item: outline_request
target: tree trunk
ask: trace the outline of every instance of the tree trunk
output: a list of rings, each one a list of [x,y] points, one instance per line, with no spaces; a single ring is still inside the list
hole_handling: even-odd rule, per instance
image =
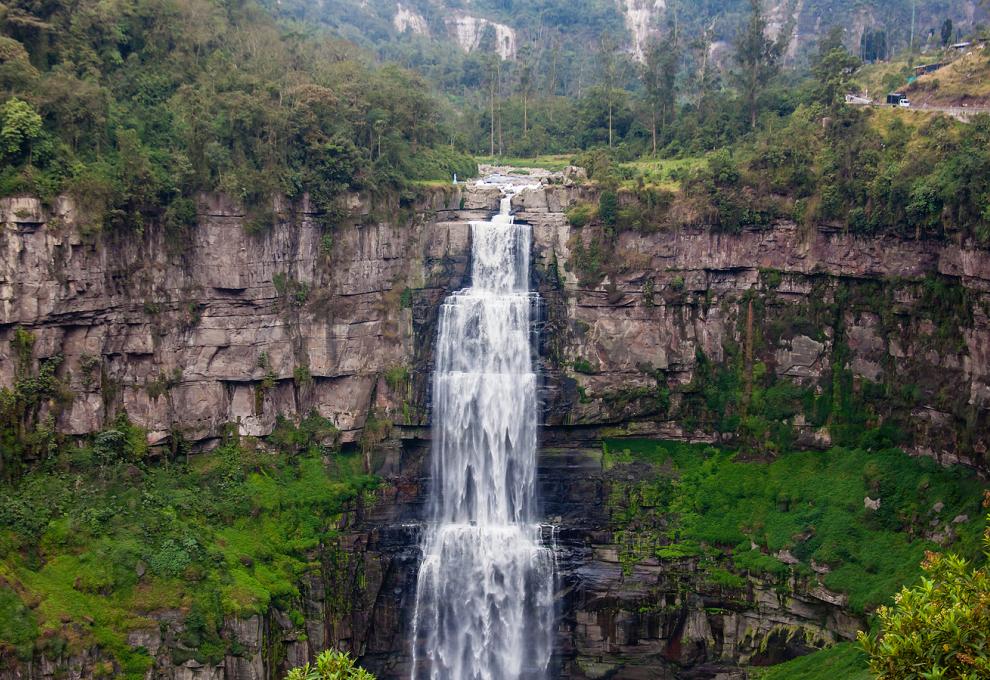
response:
[[[652,155],[655,157],[657,153],[657,128],[656,113],[656,109],[655,104],[652,108],[651,122],[652,124]]]
[[[613,107],[611,98],[611,94],[609,94],[608,103],[608,143],[610,149],[613,145]]]

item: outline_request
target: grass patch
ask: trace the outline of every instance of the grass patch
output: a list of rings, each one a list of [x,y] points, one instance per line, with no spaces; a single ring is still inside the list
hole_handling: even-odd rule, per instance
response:
[[[681,158],[672,158],[666,159],[646,158],[618,164],[618,175],[622,177],[624,186],[630,187],[644,185],[652,186],[673,192],[679,192],[682,186],[681,181],[706,164],[708,157],[703,155]]]
[[[214,451],[168,467],[122,462],[99,466],[75,466],[70,460],[89,460],[81,451],[65,452],[55,470],[35,472],[0,489],[0,635],[23,656],[55,646],[47,655],[99,646],[116,661],[115,677],[142,678],[153,662],[147,652],[127,645],[127,632],[159,626],[151,615],[163,608],[178,608],[186,614],[188,658],[216,661],[231,651],[219,632],[225,617],[261,613],[274,603],[292,610],[303,575],[321,569],[322,554],[333,541],[341,513],[377,483],[364,473],[360,454],[343,455],[335,449],[336,430],[314,414],[297,426],[282,420],[271,440],[279,448],[274,453],[257,447],[254,442],[232,439]]]
[[[832,647],[764,669],[751,668],[747,670],[753,680],[872,680],[873,676],[869,671],[866,664],[866,658],[856,643],[841,643]]]
[[[926,532],[951,526],[957,537],[953,549],[967,556],[978,556],[984,521],[980,504],[984,488],[965,467],[944,469],[928,458],[912,458],[894,448],[875,452],[838,448],[823,452],[787,452],[771,462],[743,462],[730,452],[708,446],[647,440],[604,440],[605,467],[614,470],[621,465],[648,464],[653,472],[640,471],[628,477],[615,475],[609,501],[612,517],[619,530],[634,532],[644,527],[656,527],[655,556],[670,559],[696,551],[716,559],[728,558],[735,572],[784,577],[792,572],[812,578],[811,561],[832,569],[822,579],[825,587],[848,594],[851,609],[862,612],[886,602],[899,587],[916,579],[925,551],[939,547],[925,537]],[[787,549],[800,563],[787,566],[773,555]],[[876,512],[863,507],[865,497],[882,500]],[[953,525],[954,517],[967,514],[970,520]],[[943,504],[940,513],[933,510],[937,503]]]

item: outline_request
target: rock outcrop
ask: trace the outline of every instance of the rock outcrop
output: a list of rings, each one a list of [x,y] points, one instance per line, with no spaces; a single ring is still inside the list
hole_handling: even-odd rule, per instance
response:
[[[218,196],[202,198],[198,225],[187,234],[172,235],[159,228],[136,234],[85,235],[72,203],[62,199],[49,211],[33,199],[6,199],[0,202],[0,221],[5,223],[0,248],[0,385],[13,384],[16,362],[10,340],[18,327],[34,334],[34,364],[60,355],[59,373],[68,395],[67,403],[50,405],[58,430],[74,436],[99,431],[122,411],[150,433],[151,445],[178,438],[188,442],[210,442],[227,423],[237,423],[242,435],[267,435],[278,416],[317,411],[342,429],[345,442],[355,440],[372,406],[395,407],[378,389],[381,376],[391,368],[411,368],[420,342],[414,342],[414,325],[429,327],[439,301],[462,281],[469,252],[469,219],[495,208],[497,191],[465,186],[430,194],[410,210],[391,205],[375,206],[358,196],[352,201],[350,219],[327,230],[304,205],[295,210],[285,207],[263,234],[247,234],[244,212]]]
[[[577,275],[575,249],[591,250],[603,238],[599,228],[572,229],[562,211],[574,201],[589,199],[576,189],[553,188],[521,194],[515,200],[519,218],[534,224],[534,259],[547,307],[544,347],[548,425],[616,427],[611,434],[651,433],[704,441],[731,439],[735,437],[699,407],[696,397],[714,373],[736,371],[742,382],[768,370],[813,399],[830,394],[863,408],[863,427],[891,426],[897,430],[897,443],[918,454],[933,456],[945,464],[961,462],[986,472],[986,453],[990,440],[990,252],[968,244],[925,242],[887,236],[859,237],[831,229],[807,230],[789,222],[729,235],[699,228],[619,233],[598,272],[585,272],[598,282],[590,284]],[[833,439],[814,414],[797,405],[786,418],[803,446],[827,446]]]

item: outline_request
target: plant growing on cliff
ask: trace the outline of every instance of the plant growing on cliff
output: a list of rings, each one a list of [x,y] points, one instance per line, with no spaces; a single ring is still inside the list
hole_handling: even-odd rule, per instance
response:
[[[617,193],[613,190],[604,190],[599,197],[598,216],[607,233],[610,237],[613,235],[619,219],[619,202]]]
[[[40,138],[43,132],[42,119],[38,112],[28,103],[13,96],[0,106],[0,143],[4,157],[8,160],[26,150],[30,153],[33,143]]]
[[[301,667],[294,668],[286,675],[285,680],[375,680],[375,676],[357,665],[355,661],[345,652],[334,650],[327,650],[319,654],[314,665],[307,663]]]
[[[579,202],[567,209],[566,214],[567,219],[570,225],[576,228],[584,227],[597,217],[597,209],[592,203]]]
[[[27,330],[19,327],[14,330],[11,346],[15,359],[15,380],[11,387],[0,387],[0,477],[11,478],[19,472],[28,460],[47,460],[57,451],[59,437],[55,429],[56,416],[66,404],[71,402],[73,395],[58,374],[64,358],[60,353],[46,358],[36,364],[34,355],[35,335]]]
[[[581,356],[573,361],[572,365],[575,372],[590,375],[596,374],[598,371],[589,361]]]
[[[880,607],[877,614],[881,630],[876,636],[860,631],[859,641],[869,656],[869,666],[879,680],[902,680],[909,678],[932,680],[974,680],[990,677],[990,569],[985,565],[977,567],[958,555],[928,552],[922,565],[925,574],[918,585],[903,588],[896,596],[893,607]],[[984,536],[984,556],[990,560],[990,528]]]

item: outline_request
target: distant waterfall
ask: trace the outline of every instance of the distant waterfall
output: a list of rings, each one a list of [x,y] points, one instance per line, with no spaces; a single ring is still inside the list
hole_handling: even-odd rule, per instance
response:
[[[418,577],[413,636],[413,680],[535,680],[546,676],[552,649],[554,621],[553,593],[554,567],[553,553],[542,545],[540,525],[535,524],[535,458],[537,439],[536,378],[531,340],[531,319],[537,296],[528,287],[531,232],[528,226],[514,224],[510,212],[512,187],[504,187],[500,213],[489,222],[472,222],[472,285],[449,296],[441,308],[434,385],[434,408],[432,517],[423,542],[424,557]]]

